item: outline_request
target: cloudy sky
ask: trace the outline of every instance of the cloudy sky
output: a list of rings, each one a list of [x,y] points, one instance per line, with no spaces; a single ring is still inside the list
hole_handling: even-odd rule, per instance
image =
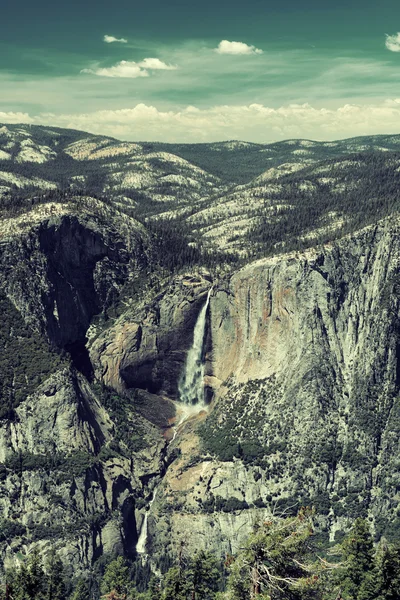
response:
[[[52,0],[4,0],[0,22],[0,123],[25,122],[75,128],[131,140],[196,142],[236,139],[263,142],[299,137],[323,140],[378,133],[400,133],[400,0],[333,0],[201,0],[155,0],[148,2],[133,0],[94,0],[59,2]]]

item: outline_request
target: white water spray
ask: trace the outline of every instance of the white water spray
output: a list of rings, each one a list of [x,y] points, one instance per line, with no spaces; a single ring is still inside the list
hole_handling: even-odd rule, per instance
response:
[[[183,403],[191,405],[205,405],[204,390],[204,372],[203,351],[207,312],[211,296],[212,288],[210,288],[205,305],[202,308],[198,316],[194,331],[193,343],[187,355],[185,369],[179,383],[179,393],[180,399]]]
[[[152,505],[155,499],[156,495],[157,487],[154,491],[153,496],[150,502],[149,501],[148,509],[145,513],[141,527],[140,532],[139,538],[136,547],[136,552],[139,554],[146,554],[146,549],[148,534],[148,518],[150,511]]]

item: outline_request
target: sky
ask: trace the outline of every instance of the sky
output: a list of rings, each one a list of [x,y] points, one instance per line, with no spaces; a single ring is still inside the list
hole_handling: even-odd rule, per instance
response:
[[[56,1],[52,0],[0,0],[0,123],[31,123],[73,128],[133,141],[200,142],[236,139],[265,143],[290,138],[329,140],[368,134],[400,133],[400,0],[273,0],[154,0],[146,2],[134,0],[80,0]]]

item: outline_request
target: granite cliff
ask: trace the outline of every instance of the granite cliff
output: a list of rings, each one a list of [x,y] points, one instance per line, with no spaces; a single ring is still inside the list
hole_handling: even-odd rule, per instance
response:
[[[318,511],[321,535],[333,541],[340,539],[352,519],[361,514],[371,520],[377,537],[397,538],[399,525],[399,474],[398,470],[399,408],[399,221],[389,220],[368,228],[335,244],[305,253],[264,260],[248,265],[217,287],[211,299],[208,366],[209,379],[216,393],[208,416],[201,415],[199,424],[192,420],[183,429],[175,443],[181,444],[182,454],[166,474],[156,503],[152,534],[154,549],[160,552],[162,545],[172,541],[171,550],[181,537],[193,548],[211,546],[234,552],[255,521],[268,511],[294,512],[302,505],[314,505]],[[160,521],[169,536],[160,539]]]

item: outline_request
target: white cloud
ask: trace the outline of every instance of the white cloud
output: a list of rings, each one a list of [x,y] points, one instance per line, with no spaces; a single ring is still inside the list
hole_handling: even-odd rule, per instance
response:
[[[93,74],[101,77],[122,78],[129,78],[148,77],[148,72],[144,69],[137,63],[133,61],[127,61],[123,60],[118,63],[112,67],[104,68],[99,67],[95,69],[84,69],[80,72],[85,73]]]
[[[261,54],[264,52],[260,49],[259,49],[252,45],[250,46],[243,42],[231,41],[226,40],[222,40],[219,44],[215,51],[220,54],[241,55]]]
[[[385,44],[387,49],[393,52],[400,52],[400,32],[397,33],[393,35],[387,35],[386,33],[386,39]]]
[[[87,73],[96,75],[101,77],[122,78],[129,78],[148,77],[149,75],[148,70],[175,70],[179,67],[173,65],[169,65],[157,58],[146,58],[139,62],[122,60],[117,64],[110,67],[99,67],[92,69],[85,69],[81,70],[81,73]]]
[[[178,66],[170,65],[169,65],[157,58],[145,58],[144,60],[138,63],[139,66],[145,69],[156,70],[176,70]]]
[[[17,112],[0,112],[0,123],[14,124],[23,123],[35,123],[35,119],[27,113]]]
[[[122,43],[124,44],[128,43],[128,40],[124,38],[117,38],[113,36],[108,35],[104,35],[103,41],[107,43]]]
[[[116,110],[102,110],[79,114],[42,114],[34,117],[20,113],[0,113],[0,122],[15,123],[16,121],[80,129],[99,134],[109,135],[122,139],[175,142],[195,142],[237,139],[258,142],[265,142],[293,138],[303,138],[323,140],[330,140],[361,135],[400,133],[400,97],[378,103],[365,105],[355,104],[345,104],[336,108],[317,108],[307,104],[292,104],[274,108],[258,104],[234,106],[230,105],[222,105],[204,109],[188,106],[181,110],[160,110],[154,106],[139,104],[131,108]]]

